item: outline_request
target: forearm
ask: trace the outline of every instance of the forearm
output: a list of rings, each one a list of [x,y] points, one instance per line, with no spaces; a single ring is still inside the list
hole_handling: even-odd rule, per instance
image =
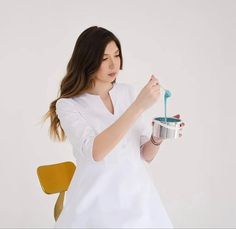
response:
[[[130,128],[140,116],[142,114],[143,110],[135,103],[133,103],[125,112],[120,118],[109,127],[95,137],[93,145],[93,157],[95,161],[98,161],[103,159],[120,141],[128,131]]]
[[[140,152],[143,159],[148,162],[151,162],[154,158],[158,152],[160,147],[160,145],[154,145],[151,141],[150,139],[149,141],[144,144],[141,148],[141,152]],[[158,142],[158,140],[156,139],[154,140]],[[160,143],[161,143],[160,139],[159,142]]]

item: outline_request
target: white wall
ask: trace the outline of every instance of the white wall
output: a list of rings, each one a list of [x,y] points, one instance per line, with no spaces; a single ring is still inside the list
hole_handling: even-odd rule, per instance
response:
[[[1,158],[0,177],[1,190],[0,201],[0,227],[52,227],[54,223],[53,218],[53,207],[56,195],[49,196],[43,193],[38,181],[36,170],[39,165],[59,162],[73,159],[70,143],[53,143],[48,136],[48,122],[44,125],[39,124],[40,118],[47,110],[50,102],[56,98],[60,81],[65,73],[65,69],[71,55],[76,39],[83,30],[93,25],[105,27],[115,33],[122,43],[124,58],[124,69],[120,74],[117,81],[134,84],[139,90],[147,81],[153,72],[163,85],[172,91],[173,97],[168,100],[168,115],[180,113],[186,124],[183,137],[177,140],[165,142],[149,169],[175,227],[236,227],[236,222],[235,147],[235,106],[236,40],[236,1],[215,0],[193,1],[189,0],[161,1],[155,0],[129,1],[76,1],[56,0],[46,1],[16,0],[14,1],[0,1],[0,47],[1,103],[0,107],[1,115]],[[144,114],[148,124],[154,116],[163,115],[163,101],[161,100]]]

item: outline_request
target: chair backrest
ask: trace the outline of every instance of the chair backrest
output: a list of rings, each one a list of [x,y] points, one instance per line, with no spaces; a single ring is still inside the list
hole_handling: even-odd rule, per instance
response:
[[[42,190],[47,194],[50,194],[59,193],[59,195],[54,208],[54,217],[56,221],[58,218],[63,208],[64,196],[69,186],[75,170],[76,168],[75,164],[72,162],[68,161],[60,163],[54,164],[38,166],[37,171],[38,178],[40,182]]]

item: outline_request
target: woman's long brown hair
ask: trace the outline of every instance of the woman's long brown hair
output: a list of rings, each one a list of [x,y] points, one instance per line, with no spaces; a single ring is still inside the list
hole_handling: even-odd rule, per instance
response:
[[[81,95],[88,89],[94,86],[93,74],[97,72],[102,62],[104,52],[106,47],[109,42],[114,41],[119,49],[121,62],[120,69],[122,69],[123,61],[121,47],[120,43],[117,37],[111,32],[102,27],[92,26],[83,31],[80,35],[77,40],[71,57],[67,66],[67,70],[66,74],[62,80],[60,84],[60,90],[59,88],[58,98],[51,102],[48,112],[43,116],[43,122],[50,118],[49,136],[54,140],[63,141],[67,138],[56,113],[56,105],[57,101],[61,98],[70,98]]]

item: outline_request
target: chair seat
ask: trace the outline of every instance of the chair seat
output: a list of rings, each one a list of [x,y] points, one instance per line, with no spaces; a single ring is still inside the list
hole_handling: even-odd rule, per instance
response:
[[[68,162],[64,162],[56,164],[46,165],[40,166],[37,168],[37,172],[40,183],[42,188],[45,193],[50,194],[62,192],[67,190],[76,168],[75,164],[73,162],[67,161]]]
[[[74,174],[76,167],[74,163],[69,161],[68,161],[60,163],[40,166],[37,169],[37,173],[40,184],[42,189],[46,194],[50,194],[59,193],[59,195],[56,201],[54,208],[54,218],[56,222],[63,209],[64,197],[67,190],[70,184],[72,178]]]

